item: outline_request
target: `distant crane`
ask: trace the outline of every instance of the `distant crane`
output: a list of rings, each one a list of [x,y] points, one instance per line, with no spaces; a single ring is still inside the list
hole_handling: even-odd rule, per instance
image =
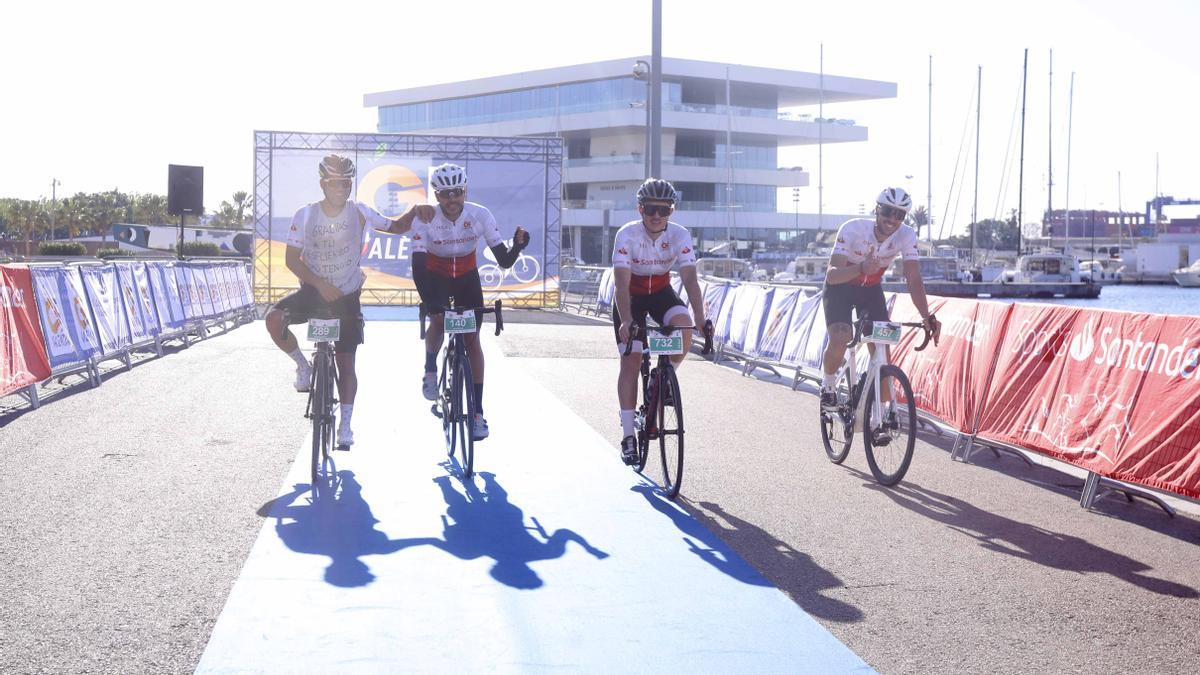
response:
[[[1150,225],[1160,222],[1163,216],[1162,210],[1164,206],[1177,205],[1200,205],[1200,200],[1190,199],[1177,200],[1171,196],[1158,196],[1153,199],[1146,202],[1146,224]],[[1151,211],[1154,211],[1155,218],[1151,220]]]

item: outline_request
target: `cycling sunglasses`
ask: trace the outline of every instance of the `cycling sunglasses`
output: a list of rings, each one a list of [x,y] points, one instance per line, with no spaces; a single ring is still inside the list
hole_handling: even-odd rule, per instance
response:
[[[453,188],[449,189],[439,190],[435,191],[435,196],[440,199],[444,199],[457,198],[463,195],[464,191],[463,188]]]
[[[642,205],[642,210],[645,215],[651,217],[665,217],[671,214],[673,206],[669,205]]]
[[[887,205],[880,204],[882,205],[878,205],[878,212],[882,217],[893,220],[902,220],[907,216],[907,211]]]

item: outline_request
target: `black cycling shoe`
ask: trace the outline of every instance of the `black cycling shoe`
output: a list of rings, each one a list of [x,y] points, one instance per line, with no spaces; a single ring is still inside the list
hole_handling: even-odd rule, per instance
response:
[[[820,406],[823,411],[832,412],[837,412],[839,404],[836,393],[831,390],[822,390],[820,397]]]
[[[636,465],[638,461],[638,452],[637,441],[634,435],[624,436],[624,438],[621,443],[621,457],[623,462],[627,465]]]

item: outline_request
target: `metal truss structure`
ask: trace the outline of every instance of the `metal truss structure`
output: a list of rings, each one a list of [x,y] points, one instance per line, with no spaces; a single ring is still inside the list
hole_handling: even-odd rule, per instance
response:
[[[489,299],[500,298],[518,307],[558,307],[561,301],[558,285],[561,250],[561,192],[563,147],[561,139],[550,137],[474,137],[390,134],[318,133],[271,131],[255,131],[254,189],[254,243],[253,286],[255,303],[261,306],[275,302],[295,288],[275,285],[271,277],[272,168],[275,151],[313,150],[361,154],[435,157],[442,161],[467,162],[471,160],[538,162],[545,166],[542,289],[533,293],[499,291],[485,294]],[[419,302],[415,291],[363,286],[363,304],[400,305],[415,305]]]

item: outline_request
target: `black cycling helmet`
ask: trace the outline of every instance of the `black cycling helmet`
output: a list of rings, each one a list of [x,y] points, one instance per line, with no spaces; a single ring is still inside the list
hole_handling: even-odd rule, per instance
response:
[[[639,205],[648,200],[655,201],[667,201],[673,204],[677,201],[677,192],[671,183],[663,179],[655,178],[649,178],[637,189],[637,201]]]
[[[321,179],[353,179],[355,176],[355,167],[353,162],[348,158],[333,154],[330,154],[323,158],[319,166],[319,175]]]

